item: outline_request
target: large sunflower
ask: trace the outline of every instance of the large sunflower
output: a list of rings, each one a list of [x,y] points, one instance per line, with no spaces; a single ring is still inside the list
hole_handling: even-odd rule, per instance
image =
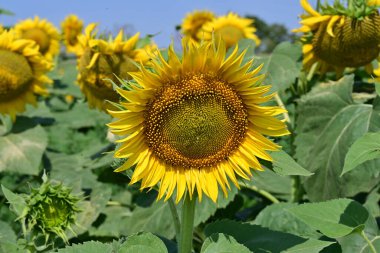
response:
[[[307,14],[301,16],[301,21],[302,27],[293,31],[305,33],[303,39],[304,44],[303,49],[304,58],[303,62],[306,70],[310,70],[314,66],[323,73],[334,69],[340,75],[346,67],[351,67],[355,68],[367,65],[371,69],[370,63],[379,56],[380,48],[380,17],[376,7],[363,1],[360,6],[355,6],[346,7],[337,3],[332,7],[328,5],[322,6],[322,11],[318,12],[309,4],[307,0],[300,0],[301,4]]]
[[[194,11],[192,12],[187,14],[185,18],[183,20],[181,27],[181,31],[184,35],[189,37],[195,41],[199,41],[197,35],[203,25],[208,22],[212,21],[215,17],[214,13],[213,13],[209,11]]]
[[[51,60],[58,54],[59,50],[59,40],[60,38],[58,29],[51,23],[45,19],[41,19],[37,16],[33,19],[28,19],[20,22],[16,24],[14,28],[19,35],[19,38],[24,39],[30,39],[35,41],[39,46],[39,50],[43,56],[50,60]]]
[[[63,36],[63,40],[66,46],[67,51],[71,53],[78,54],[81,52],[80,44],[79,43],[78,39],[78,35],[82,33],[83,29],[83,21],[79,19],[76,15],[70,15],[65,18],[65,20],[61,23],[61,27]]]
[[[273,160],[266,151],[278,150],[279,146],[263,136],[281,136],[289,133],[284,122],[275,117],[286,111],[276,106],[261,106],[260,104],[271,100],[274,94],[266,95],[272,86],[260,86],[265,75],[257,75],[262,66],[251,71],[252,60],[242,65],[245,52],[238,54],[238,46],[226,59],[226,48],[222,40],[216,46],[212,42],[196,43],[183,41],[183,52],[182,59],[178,58],[172,47],[169,48],[167,61],[159,52],[150,69],[142,67],[131,75],[137,83],[131,83],[127,90],[120,89],[116,90],[126,101],[120,103],[121,110],[108,111],[117,120],[109,124],[112,132],[117,135],[126,136],[118,141],[121,145],[116,149],[115,158],[129,158],[126,162],[115,171],[120,172],[129,169],[135,165],[131,184],[141,180],[141,188],[151,188],[159,184],[158,200],[166,194],[166,200],[172,195],[175,189],[177,203],[187,191],[191,198],[196,192],[201,201],[203,192],[215,202],[217,198],[219,185],[226,197],[230,181],[238,187],[237,176],[247,179],[251,177],[251,169],[262,170],[257,157],[267,160]]]
[[[94,107],[100,109],[106,109],[110,104],[105,101],[119,102],[119,95],[113,90],[112,83],[118,83],[118,78],[128,80],[132,77],[127,73],[138,69],[136,62],[140,62],[145,65],[149,60],[148,54],[144,49],[150,50],[149,45],[145,48],[135,48],[139,38],[139,32],[127,40],[124,40],[122,30],[113,41],[107,41],[95,38],[96,34],[95,29],[97,24],[90,24],[86,29],[84,35],[78,37],[82,50],[79,54],[78,63],[78,82],[88,101],[90,107]]]
[[[259,45],[261,41],[260,40],[255,33],[256,29],[253,25],[254,20],[246,18],[240,18],[237,14],[233,13],[229,13],[225,16],[221,16],[208,23],[204,24],[200,30],[197,35],[199,40],[212,40],[213,34],[214,32],[216,38],[220,37],[225,41],[227,48],[232,46],[236,44],[240,39],[246,38],[255,41],[256,45]]]
[[[35,42],[28,40],[17,40],[14,31],[12,30],[0,32],[0,113],[10,115],[14,121],[17,112],[24,112],[26,103],[34,105],[36,104],[36,98],[34,93],[41,94],[45,94],[47,93],[43,85],[51,81],[44,74],[50,69],[50,63],[44,59],[38,50],[38,47]]]

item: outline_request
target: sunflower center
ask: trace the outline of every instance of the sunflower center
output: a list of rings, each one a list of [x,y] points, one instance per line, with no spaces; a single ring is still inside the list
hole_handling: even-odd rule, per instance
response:
[[[210,167],[225,159],[238,148],[245,135],[247,124],[247,113],[241,99],[227,83],[213,76],[199,74],[187,77],[175,83],[169,84],[162,89],[151,102],[145,115],[146,120],[145,130],[146,140],[153,153],[166,163],[175,166],[190,168]]]
[[[35,41],[40,47],[39,51],[43,54],[44,54],[49,50],[50,42],[50,38],[48,34],[44,31],[40,29],[36,28],[32,28],[24,31],[22,37],[25,39],[29,39]]]
[[[242,30],[235,26],[231,25],[227,25],[225,26],[220,28],[218,31],[220,34],[222,38],[225,42],[227,47],[229,47],[237,43],[240,39],[244,38],[244,34]]]
[[[41,220],[47,228],[54,228],[59,227],[66,224],[68,220],[68,218],[70,214],[70,207],[68,203],[63,199],[59,199],[53,198],[51,199],[50,199],[49,203],[43,202],[41,205]]]
[[[368,64],[373,60],[377,58],[380,52],[380,16],[377,14],[365,17],[363,20],[352,19],[346,17],[344,24],[340,25],[336,24],[333,30],[335,37],[332,37],[326,33],[327,24],[321,25],[318,30],[313,40],[313,48],[314,46],[316,56],[330,64],[342,67],[359,67]]]
[[[12,99],[17,96],[29,87],[33,79],[33,72],[27,60],[24,56],[18,54],[7,50],[0,50],[0,101],[6,101]]]

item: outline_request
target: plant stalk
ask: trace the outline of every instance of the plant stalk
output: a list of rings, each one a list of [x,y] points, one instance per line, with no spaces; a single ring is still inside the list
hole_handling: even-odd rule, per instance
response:
[[[194,221],[195,209],[196,197],[190,198],[189,194],[186,194],[186,196],[183,203],[182,209],[182,213],[181,228],[180,232],[179,249],[179,253],[191,253],[192,251],[193,231]]]
[[[168,200],[169,209],[170,209],[174,224],[176,234],[176,238],[178,244],[180,240],[180,238],[181,225],[177,210],[176,206],[172,197]]]
[[[264,190],[262,190],[255,186],[249,185],[239,184],[240,186],[251,190],[256,192],[272,202],[273,203],[280,203],[280,201],[274,196],[268,192]]]
[[[373,253],[377,253],[377,252],[373,244],[369,239],[364,232],[364,230],[362,230],[360,234],[362,238],[366,241],[369,247],[371,252]]]

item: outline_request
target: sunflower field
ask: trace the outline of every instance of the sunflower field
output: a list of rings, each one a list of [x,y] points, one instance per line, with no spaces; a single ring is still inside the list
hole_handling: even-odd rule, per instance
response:
[[[288,32],[283,26],[268,24],[256,16],[242,16],[232,11],[220,16],[209,10],[193,10],[172,26],[179,37],[163,48],[155,43],[155,36],[129,32],[122,28],[115,32],[103,30],[98,23],[87,23],[75,14],[68,15],[59,26],[40,16],[32,16],[11,25],[0,24],[0,253],[30,252],[91,253],[115,252],[140,253],[318,253],[380,253],[380,0],[351,0],[315,1],[301,0],[293,3],[302,6],[298,28]],[[0,9],[0,16],[13,15],[8,11]]]

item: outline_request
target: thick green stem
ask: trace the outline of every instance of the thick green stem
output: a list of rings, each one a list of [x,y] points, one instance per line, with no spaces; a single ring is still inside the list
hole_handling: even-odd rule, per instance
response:
[[[179,243],[180,237],[180,230],[181,228],[180,221],[177,210],[176,206],[173,199],[171,198],[169,198],[168,203],[173,219],[176,235],[176,239],[178,244]]]
[[[239,184],[240,186],[251,190],[256,192],[272,202],[273,203],[280,203],[280,201],[274,196],[268,192],[264,190],[259,189],[258,187],[250,185],[250,186],[242,184]]]
[[[304,194],[304,191],[302,185],[300,176],[292,176],[292,183],[291,198],[291,202],[296,203],[300,202],[301,201]]]
[[[184,200],[182,210],[182,215],[180,236],[179,247],[179,253],[191,253],[192,249],[193,233],[194,219],[195,209],[196,199],[193,195],[193,197],[191,200],[189,194],[187,194]]]
[[[367,243],[372,253],[377,253],[377,252],[373,244],[366,235],[364,231],[361,231],[360,235],[362,236],[362,237]]]

